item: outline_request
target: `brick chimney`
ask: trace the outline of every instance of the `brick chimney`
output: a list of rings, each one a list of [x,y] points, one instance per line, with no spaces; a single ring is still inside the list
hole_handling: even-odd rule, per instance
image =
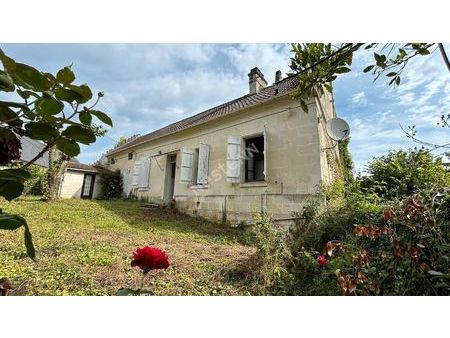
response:
[[[282,80],[283,76],[282,78],[282,74],[280,70],[278,70],[277,72],[276,70],[275,77],[275,83],[276,83]]]
[[[250,94],[258,93],[259,92],[264,88],[267,86],[267,82],[264,77],[264,76],[260,70],[256,67],[252,69],[251,69],[249,75],[248,73],[249,79],[249,90]]]

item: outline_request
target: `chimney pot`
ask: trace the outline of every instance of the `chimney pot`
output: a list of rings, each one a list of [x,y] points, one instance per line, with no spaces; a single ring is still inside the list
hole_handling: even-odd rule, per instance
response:
[[[283,76],[282,78],[282,74],[280,70],[278,70],[277,72],[276,70],[275,77],[275,83],[276,83],[282,80]]]
[[[267,82],[264,77],[263,73],[256,67],[252,69],[251,69],[249,75],[248,73],[249,79],[249,90],[250,94],[254,94],[259,92],[264,88],[267,86]]]

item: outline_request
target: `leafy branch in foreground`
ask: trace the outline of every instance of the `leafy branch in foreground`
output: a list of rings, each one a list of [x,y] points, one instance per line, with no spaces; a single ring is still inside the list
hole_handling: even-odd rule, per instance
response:
[[[383,74],[390,78],[389,85],[400,85],[402,73],[410,60],[414,57],[428,55],[436,49],[436,43],[413,43],[399,44],[391,43],[385,44],[371,43],[367,44],[361,43],[345,43],[335,46],[330,43],[326,44],[322,43],[292,43],[291,71],[291,75],[297,75],[299,80],[299,85],[293,96],[300,100],[303,109],[307,112],[307,107],[304,100],[309,97],[314,97],[325,88],[331,92],[331,83],[341,74],[350,72],[354,53],[364,48],[374,50],[374,63],[369,65],[363,70],[366,73],[371,71],[374,76],[374,82]],[[442,44],[438,44],[443,58],[446,64],[450,64]]]
[[[10,201],[20,196],[24,188],[24,181],[30,178],[29,172],[25,169],[53,148],[57,149],[61,157],[74,157],[80,153],[80,144],[91,144],[95,142],[97,136],[102,136],[105,132],[104,128],[94,123],[93,116],[102,123],[112,127],[112,121],[108,115],[94,108],[103,96],[102,92],[98,93],[94,103],[88,106],[88,102],[94,97],[90,88],[87,84],[74,85],[75,77],[70,65],[61,69],[54,75],[40,71],[28,65],[18,62],[7,56],[0,48],[0,60],[3,67],[0,71],[0,92],[5,92],[13,98],[7,100],[0,100],[0,165],[9,166],[20,158],[21,143],[19,138],[26,137],[44,142],[43,148],[35,157],[21,168],[13,168],[0,170],[0,196]],[[28,255],[34,259],[35,253],[30,232],[26,221],[22,216],[3,213],[0,208],[0,230],[15,230],[23,226],[25,230],[25,243]]]
[[[402,74],[412,58],[429,55],[438,49],[447,68],[450,73],[450,63],[442,43],[407,43],[401,44],[389,43],[385,44],[373,43],[345,43],[337,45],[318,43],[292,43],[291,71],[290,75],[296,75],[299,81],[298,87],[293,94],[294,99],[298,99],[303,110],[308,113],[308,107],[305,100],[309,98],[322,96],[324,90],[332,91],[332,82],[337,79],[339,75],[350,72],[354,53],[362,49],[373,50],[373,62],[363,69],[363,73],[372,73],[375,82],[383,75],[389,80],[388,85],[400,86]],[[442,116],[440,126],[448,126],[448,117]],[[432,144],[433,147],[442,147],[444,146]],[[416,140],[407,133],[407,137]]]

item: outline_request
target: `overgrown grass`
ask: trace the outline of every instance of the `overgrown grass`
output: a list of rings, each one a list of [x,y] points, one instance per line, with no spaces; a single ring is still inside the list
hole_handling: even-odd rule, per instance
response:
[[[151,245],[159,247],[166,251],[172,264],[167,270],[152,272],[146,279],[144,287],[157,295],[249,295],[249,289],[244,280],[229,277],[229,271],[246,261],[255,252],[252,247],[244,245],[245,234],[241,231],[166,211],[145,211],[139,202],[117,200],[113,201],[63,200],[52,203],[43,202],[36,198],[24,198],[9,203],[2,201],[4,212],[24,214],[30,226],[37,252],[37,261],[33,262],[26,256],[21,231],[0,232],[0,278],[5,277],[15,286],[10,294],[21,295],[112,295],[121,287],[138,288],[141,274],[130,266],[132,252],[138,246]]]

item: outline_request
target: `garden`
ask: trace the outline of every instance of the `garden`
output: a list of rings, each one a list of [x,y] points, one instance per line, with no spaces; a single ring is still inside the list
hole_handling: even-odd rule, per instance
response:
[[[151,207],[139,201],[119,199],[99,200],[72,200],[43,201],[40,196],[26,196],[3,204],[5,212],[23,215],[27,220],[36,250],[34,262],[27,255],[20,230],[3,232],[0,241],[0,274],[2,291],[10,295],[449,295],[449,273],[450,173],[424,149],[406,151],[394,151],[369,163],[367,176],[347,178],[322,187],[319,193],[327,203],[318,204],[316,199],[294,214],[295,220],[288,229],[275,225],[267,213],[255,213],[252,225],[234,228],[185,215],[170,207]]]

